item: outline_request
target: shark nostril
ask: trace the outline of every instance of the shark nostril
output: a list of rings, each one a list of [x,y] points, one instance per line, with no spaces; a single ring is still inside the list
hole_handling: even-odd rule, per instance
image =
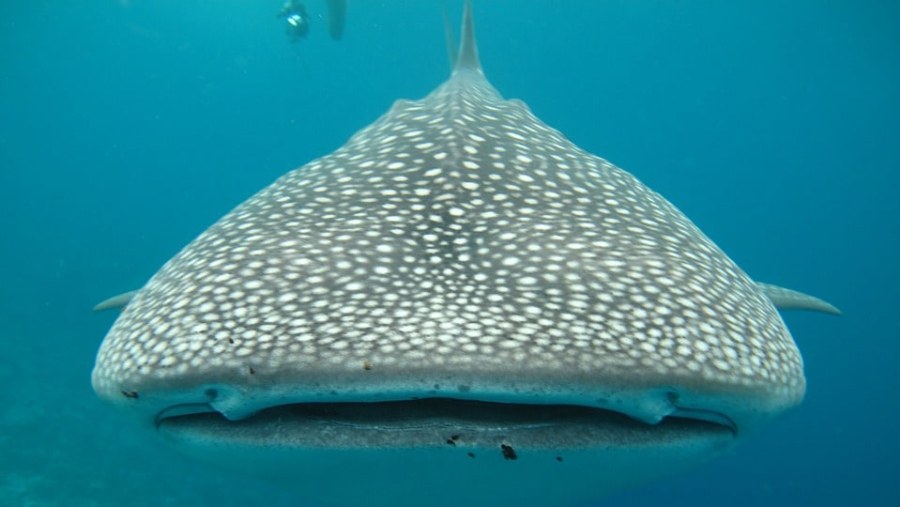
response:
[[[211,401],[215,400],[216,399],[218,395],[218,391],[214,388],[210,388],[205,391],[205,393],[206,397]]]

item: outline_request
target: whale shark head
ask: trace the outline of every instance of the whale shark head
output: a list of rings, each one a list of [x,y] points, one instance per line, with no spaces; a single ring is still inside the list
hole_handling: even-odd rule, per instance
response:
[[[136,295],[109,331],[98,353],[92,384],[99,396],[136,414],[150,428],[189,453],[294,486],[308,496],[339,505],[495,505],[497,498],[534,505],[558,505],[594,498],[606,492],[688,468],[725,451],[778,414],[800,402],[804,393],[803,362],[790,334],[765,292],[675,207],[625,171],[581,149],[534,116],[523,102],[506,100],[488,83],[479,62],[468,5],[460,50],[452,76],[421,101],[400,101],[338,150],[290,172],[225,215],[162,267]]]

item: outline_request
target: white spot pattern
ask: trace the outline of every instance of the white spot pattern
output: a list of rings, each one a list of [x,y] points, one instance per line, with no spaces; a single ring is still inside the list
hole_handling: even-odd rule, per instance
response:
[[[523,102],[502,100],[485,79],[466,74],[453,78],[421,101],[398,101],[385,116],[353,136],[343,148],[292,171],[227,214],[174,257],[146,285],[118,319],[100,349],[94,377],[98,390],[129,390],[155,380],[227,379],[239,383],[251,366],[259,375],[329,369],[360,370],[362,362],[382,371],[465,371],[488,376],[501,372],[525,376],[536,370],[558,372],[557,378],[592,376],[622,383],[656,382],[704,385],[711,390],[739,386],[803,393],[802,361],[778,314],[745,274],[672,205],[624,171],[580,149],[532,115]]]

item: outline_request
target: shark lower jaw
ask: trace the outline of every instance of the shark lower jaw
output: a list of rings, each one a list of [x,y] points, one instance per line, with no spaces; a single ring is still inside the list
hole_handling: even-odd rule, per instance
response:
[[[610,410],[574,405],[535,405],[438,398],[403,401],[335,403],[297,403],[267,408],[234,422],[217,412],[199,412],[200,406],[184,406],[167,410],[157,421],[156,430],[173,446],[196,458],[250,476],[258,477],[329,505],[358,506],[388,504],[401,507],[493,506],[502,498],[504,503],[539,506],[580,505],[609,493],[695,467],[731,449],[738,440],[734,427],[703,419],[668,416],[653,425]]]
[[[261,447],[340,449],[416,448],[504,449],[508,448],[556,450],[618,446],[623,447],[661,446],[699,440],[728,442],[737,439],[737,426],[725,415],[709,411],[678,411],[652,425],[612,410],[576,405],[506,403],[450,398],[425,398],[401,401],[293,403],[266,408],[240,420],[232,421],[205,405],[182,405],[164,410],[156,419],[157,431],[176,440],[195,439]]]

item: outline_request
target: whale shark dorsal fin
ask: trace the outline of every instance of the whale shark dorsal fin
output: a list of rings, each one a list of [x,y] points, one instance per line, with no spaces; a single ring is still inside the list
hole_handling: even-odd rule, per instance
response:
[[[816,311],[840,316],[842,312],[835,306],[821,299],[798,291],[766,283],[756,282],[757,285],[777,309],[804,310]]]
[[[478,54],[477,42],[475,36],[472,12],[471,0],[466,0],[464,7],[459,49],[456,56],[454,67],[454,74],[464,70],[472,70],[481,73],[482,70]]]

